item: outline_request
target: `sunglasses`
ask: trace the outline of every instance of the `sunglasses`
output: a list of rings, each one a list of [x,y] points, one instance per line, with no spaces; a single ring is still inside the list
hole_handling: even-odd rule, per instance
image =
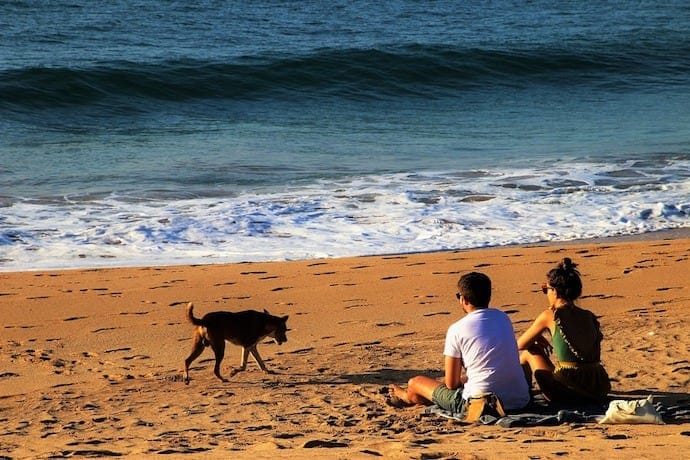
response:
[[[548,290],[553,290],[554,288],[545,284],[543,285],[542,285],[541,289],[543,293],[543,294],[547,294]]]
[[[456,292],[456,294],[455,295],[458,300],[460,300],[462,298],[462,294]]]

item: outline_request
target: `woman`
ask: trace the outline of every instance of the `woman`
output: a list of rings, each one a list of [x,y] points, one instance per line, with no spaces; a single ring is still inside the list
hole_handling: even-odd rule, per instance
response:
[[[581,296],[582,284],[577,266],[568,258],[564,258],[557,267],[547,272],[547,283],[541,287],[543,292],[547,297],[549,308],[542,312],[518,340],[518,346],[521,352],[520,357],[529,385],[533,375],[546,400],[556,402],[572,402],[583,400],[604,401],[611,388],[609,377],[600,362],[601,342],[602,336],[597,318],[593,313],[577,306],[574,302]],[[547,330],[551,333],[552,344],[541,334]],[[553,350],[558,364],[553,364],[549,358]]]

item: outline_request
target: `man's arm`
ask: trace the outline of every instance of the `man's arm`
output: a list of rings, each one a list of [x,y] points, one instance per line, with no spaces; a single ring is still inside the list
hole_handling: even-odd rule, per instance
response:
[[[444,362],[445,373],[444,382],[447,388],[451,389],[455,389],[461,387],[464,383],[462,377],[463,366],[463,362],[461,358],[445,356],[445,364]]]

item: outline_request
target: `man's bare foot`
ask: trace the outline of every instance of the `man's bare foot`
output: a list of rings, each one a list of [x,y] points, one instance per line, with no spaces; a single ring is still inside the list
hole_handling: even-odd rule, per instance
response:
[[[389,386],[389,395],[386,401],[388,405],[398,408],[409,407],[415,404],[408,399],[406,390],[397,385],[393,384]]]

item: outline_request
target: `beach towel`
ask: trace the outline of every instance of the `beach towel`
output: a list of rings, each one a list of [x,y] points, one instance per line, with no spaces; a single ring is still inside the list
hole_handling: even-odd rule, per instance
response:
[[[435,415],[465,423],[476,423],[486,425],[497,425],[505,427],[553,426],[565,423],[576,423],[595,422],[604,417],[606,406],[602,404],[586,403],[565,406],[550,403],[544,399],[542,395],[535,395],[529,405],[521,410],[506,411],[505,415],[491,414],[482,414],[475,422],[470,422],[460,414],[456,414],[445,410],[435,405],[426,408],[425,413],[429,415]]]

